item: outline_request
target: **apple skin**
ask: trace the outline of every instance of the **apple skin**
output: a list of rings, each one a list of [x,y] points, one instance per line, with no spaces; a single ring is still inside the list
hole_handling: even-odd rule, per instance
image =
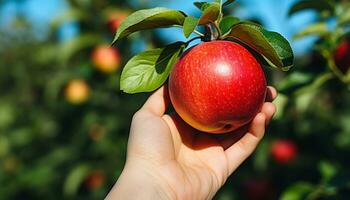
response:
[[[169,93],[173,106],[176,111],[184,121],[196,129],[208,133],[219,134],[231,132],[249,123],[256,115],[260,110],[265,100],[267,88],[266,78],[260,64],[250,52],[240,44],[229,41],[213,41],[202,43],[187,50],[174,66],[169,77]]]
[[[338,68],[343,74],[347,74],[348,70],[349,72],[350,64],[350,39],[345,39],[339,44],[334,53],[334,59],[335,63]]]
[[[118,70],[120,66],[121,60],[121,56],[119,50],[115,48],[107,46],[108,45],[100,45],[102,46],[98,46],[93,50],[92,55],[92,61],[96,69],[97,69],[103,73],[109,74],[114,72]]]
[[[274,159],[277,163],[284,164],[290,163],[293,159],[294,160],[297,155],[297,147],[295,143],[293,141],[289,140],[277,140],[272,143],[272,145],[271,152]]]

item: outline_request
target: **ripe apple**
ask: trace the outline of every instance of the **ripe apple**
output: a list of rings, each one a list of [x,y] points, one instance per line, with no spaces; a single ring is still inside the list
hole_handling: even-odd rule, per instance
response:
[[[296,157],[297,153],[297,147],[295,143],[293,141],[289,140],[277,140],[273,142],[271,150],[272,155],[275,161],[281,164],[285,164],[290,162]]]
[[[102,45],[97,47],[93,50],[92,57],[92,63],[93,61],[95,68],[104,73],[110,73],[114,72],[119,69],[121,61],[121,57],[118,49],[104,45]]]
[[[181,117],[185,121],[190,125],[200,131],[217,134],[230,132],[250,122],[260,110],[265,99],[267,87],[266,78],[260,64],[250,52],[240,44],[229,41],[213,41],[202,43],[186,51],[174,66],[169,79],[169,92],[172,103],[176,111]]]
[[[96,190],[102,187],[105,181],[105,175],[103,171],[101,170],[96,170],[92,172],[91,172],[89,176],[85,179],[85,184],[88,189],[92,190]]]
[[[129,14],[128,12],[122,11],[116,11],[110,14],[109,13],[108,20],[108,24],[109,28],[112,33],[115,33],[120,26],[121,24],[126,18]]]
[[[69,81],[65,89],[65,97],[67,101],[73,104],[80,104],[85,102],[88,98],[90,91],[89,87],[86,81],[78,79],[74,79],[70,81]]]
[[[334,53],[334,59],[335,63],[338,68],[343,74],[347,74],[348,71],[350,67],[350,39],[345,39],[339,44]]]

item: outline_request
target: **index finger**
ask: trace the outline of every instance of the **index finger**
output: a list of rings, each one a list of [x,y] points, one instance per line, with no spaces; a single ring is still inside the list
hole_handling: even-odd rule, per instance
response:
[[[268,102],[272,102],[276,99],[277,95],[278,94],[276,89],[274,87],[270,86],[268,86],[267,89],[266,100],[264,101]]]
[[[141,111],[150,112],[155,115],[159,116],[163,116],[168,106],[169,102],[168,88],[167,85],[164,85],[152,94],[148,99],[140,110]]]

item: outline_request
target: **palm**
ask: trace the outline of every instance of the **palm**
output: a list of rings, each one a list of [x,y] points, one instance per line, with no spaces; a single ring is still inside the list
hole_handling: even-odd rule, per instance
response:
[[[274,112],[274,107],[269,103],[265,103],[263,110],[264,112],[259,114],[250,125],[242,128],[234,133],[221,136],[200,133],[186,124],[177,115],[164,115],[166,107],[166,96],[158,91],[157,93],[152,96],[141,110],[134,117],[130,136],[128,154],[128,159],[140,160],[147,165],[148,172],[155,177],[161,177],[162,185],[170,186],[169,190],[174,192],[179,199],[210,199],[224,183],[228,177],[252,152],[264,133],[265,123],[265,118],[271,118]]]
[[[142,152],[149,158],[156,160],[153,167],[155,173],[162,173],[157,175],[164,178],[163,180],[167,182],[171,189],[182,197],[178,199],[205,199],[209,193],[215,194],[211,191],[216,191],[225,181],[229,174],[228,161],[224,149],[218,140],[205,134],[198,135],[196,131],[181,121],[178,117],[166,115],[162,117],[152,117],[147,123],[143,123],[143,131],[147,128],[155,130],[148,133],[143,140],[145,142],[155,144],[151,146],[138,144],[140,146],[148,147],[137,151]]]

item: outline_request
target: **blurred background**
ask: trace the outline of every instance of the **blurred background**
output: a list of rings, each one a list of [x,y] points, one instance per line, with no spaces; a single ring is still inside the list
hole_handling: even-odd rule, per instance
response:
[[[137,33],[110,49],[114,34],[123,19],[135,10],[160,6],[178,9],[194,15],[200,15],[190,0],[0,0],[0,199],[8,200],[61,199],[103,199],[117,179],[124,165],[128,133],[132,115],[144,102],[148,94],[127,95],[119,91],[119,81],[121,70],[129,58],[143,50],[162,46],[178,40],[186,41],[179,29],[167,29]],[[312,199],[350,199],[350,89],[349,85],[350,47],[348,36],[350,20],[350,7],[348,1],[334,0],[263,0],[240,0],[224,12],[264,24],[267,29],[279,32],[289,40],[296,54],[295,67],[287,73],[265,67],[269,83],[279,89],[280,95],[276,101],[278,112],[257,150],[226,183],[214,199],[222,200],[240,199],[259,200],[281,199],[285,200]]]

